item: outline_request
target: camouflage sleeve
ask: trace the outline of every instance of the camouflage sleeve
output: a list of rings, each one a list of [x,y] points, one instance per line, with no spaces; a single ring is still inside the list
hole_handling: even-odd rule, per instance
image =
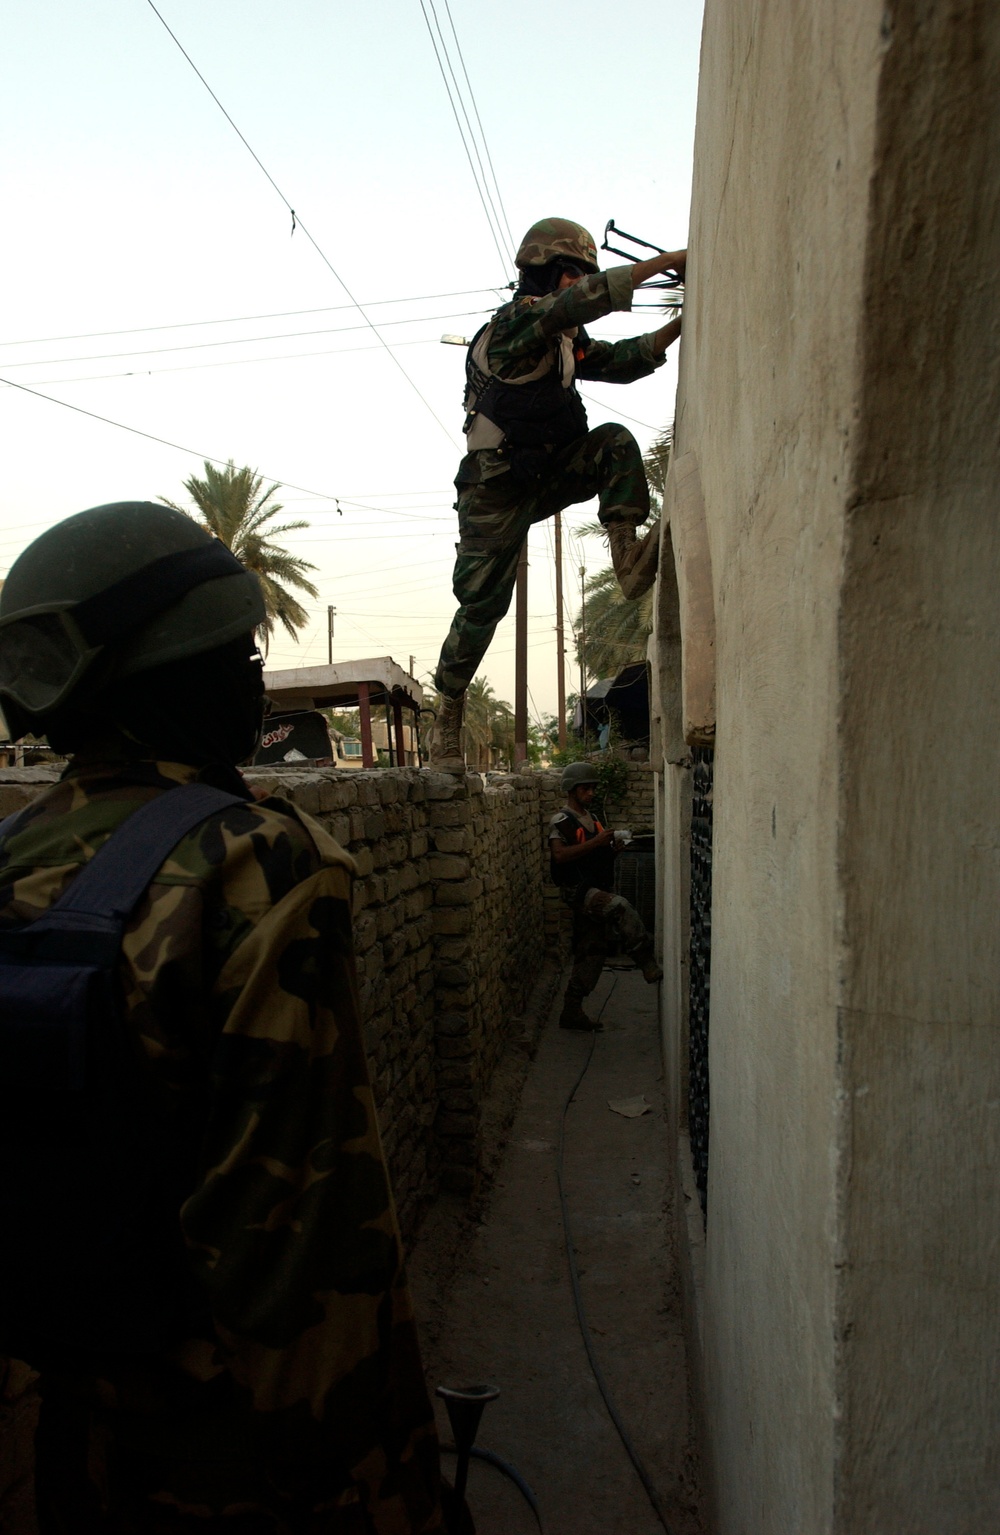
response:
[[[510,365],[538,351],[559,334],[605,316],[615,310],[631,310],[632,290],[631,267],[621,267],[587,276],[566,289],[540,298],[515,300],[500,313],[489,349],[490,368],[502,376],[510,371]]]
[[[575,373],[580,379],[608,383],[626,384],[649,375],[665,361],[665,352],[655,357],[652,350],[653,332],[639,337],[630,338],[611,343],[587,339],[583,358],[576,361]]]
[[[218,1359],[253,1402],[257,1445],[272,1484],[283,1489],[292,1507],[333,1509],[360,1502],[379,1532],[428,1532],[439,1530],[437,1449],[360,1030],[352,952],[350,871],[345,862],[327,865],[295,887],[255,925],[219,972],[215,991],[226,1012],[214,1066],[214,1094],[201,1176],[181,1215],[184,1234],[209,1294],[219,1342]]]

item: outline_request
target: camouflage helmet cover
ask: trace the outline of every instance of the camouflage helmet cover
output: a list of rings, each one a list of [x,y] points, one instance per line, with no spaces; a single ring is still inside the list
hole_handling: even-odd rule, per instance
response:
[[[593,272],[598,272],[597,250],[593,236],[582,226],[576,222],[560,218],[545,218],[532,225],[523,238],[515,260],[518,269],[545,265],[558,257],[578,263]]]
[[[563,771],[561,778],[561,784],[564,791],[568,791],[586,785],[596,785],[599,781],[598,769],[591,763],[582,761],[569,764]]]
[[[92,508],[62,521],[33,541],[15,561],[0,592],[0,701],[10,725],[25,729],[67,701],[101,658],[101,676],[124,676],[209,650],[254,630],[266,616],[259,584],[228,549],[185,514],[154,502],[123,502]]]

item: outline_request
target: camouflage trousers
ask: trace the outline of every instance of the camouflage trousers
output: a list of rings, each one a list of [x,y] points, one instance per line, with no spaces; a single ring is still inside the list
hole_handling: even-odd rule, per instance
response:
[[[603,525],[626,520],[636,526],[649,516],[649,493],[640,449],[631,433],[619,424],[608,422],[552,456],[550,472],[537,481],[515,480],[511,472],[461,488],[457,505],[460,537],[453,577],[453,593],[460,604],[441,652],[434,684],[442,695],[456,699],[464,693],[491,643],[496,627],[510,607],[521,548],[530,527],[570,505],[599,497],[599,518]]]
[[[574,907],[573,944],[573,965],[566,993],[566,1000],[581,1000],[592,992],[598,983],[607,957],[616,948],[620,949],[640,965],[653,958],[654,947],[652,938],[634,907],[623,896],[615,895],[598,911],[594,898],[609,893],[589,888],[581,904]]]

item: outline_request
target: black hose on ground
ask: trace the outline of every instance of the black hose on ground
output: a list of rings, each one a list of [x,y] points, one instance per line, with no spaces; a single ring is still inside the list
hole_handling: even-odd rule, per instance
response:
[[[545,1535],[545,1528],[537,1498],[530,1486],[515,1467],[490,1450],[473,1446],[470,1452],[472,1457],[483,1461],[498,1470],[514,1483],[531,1509],[541,1535]],[[443,1444],[440,1449],[445,1453],[458,1454],[454,1446]]]
[[[598,1362],[582,1298],[563,1179],[563,1168],[566,1116],[591,1063],[596,1045],[600,1020],[617,984],[617,975],[600,1010],[586,1060],[564,1104],[560,1124],[556,1169],[561,1214],[573,1296],[579,1328],[594,1378],[615,1428],[644,1488],[656,1516],[667,1535],[673,1535],[661,1497],[627,1431]]]

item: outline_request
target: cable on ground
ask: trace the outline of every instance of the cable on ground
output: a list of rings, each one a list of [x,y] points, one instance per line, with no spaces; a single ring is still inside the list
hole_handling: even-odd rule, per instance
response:
[[[564,1236],[574,1302],[579,1328],[594,1378],[614,1426],[643,1486],[655,1514],[667,1535],[673,1535],[661,1497],[625,1426],[598,1361],[582,1298],[563,1178],[566,1116],[591,1063],[596,1045],[600,1020],[617,984],[616,975],[598,1015],[586,1060],[564,1103],[560,1124],[556,1168],[556,1173]]]
[[[495,1453],[487,1449],[473,1446],[470,1452],[471,1457],[482,1461],[494,1467],[514,1483],[531,1509],[541,1535],[545,1535],[545,1527],[537,1498],[531,1487],[514,1466]],[[458,1454],[455,1446],[443,1443],[440,1447],[443,1453]]]

